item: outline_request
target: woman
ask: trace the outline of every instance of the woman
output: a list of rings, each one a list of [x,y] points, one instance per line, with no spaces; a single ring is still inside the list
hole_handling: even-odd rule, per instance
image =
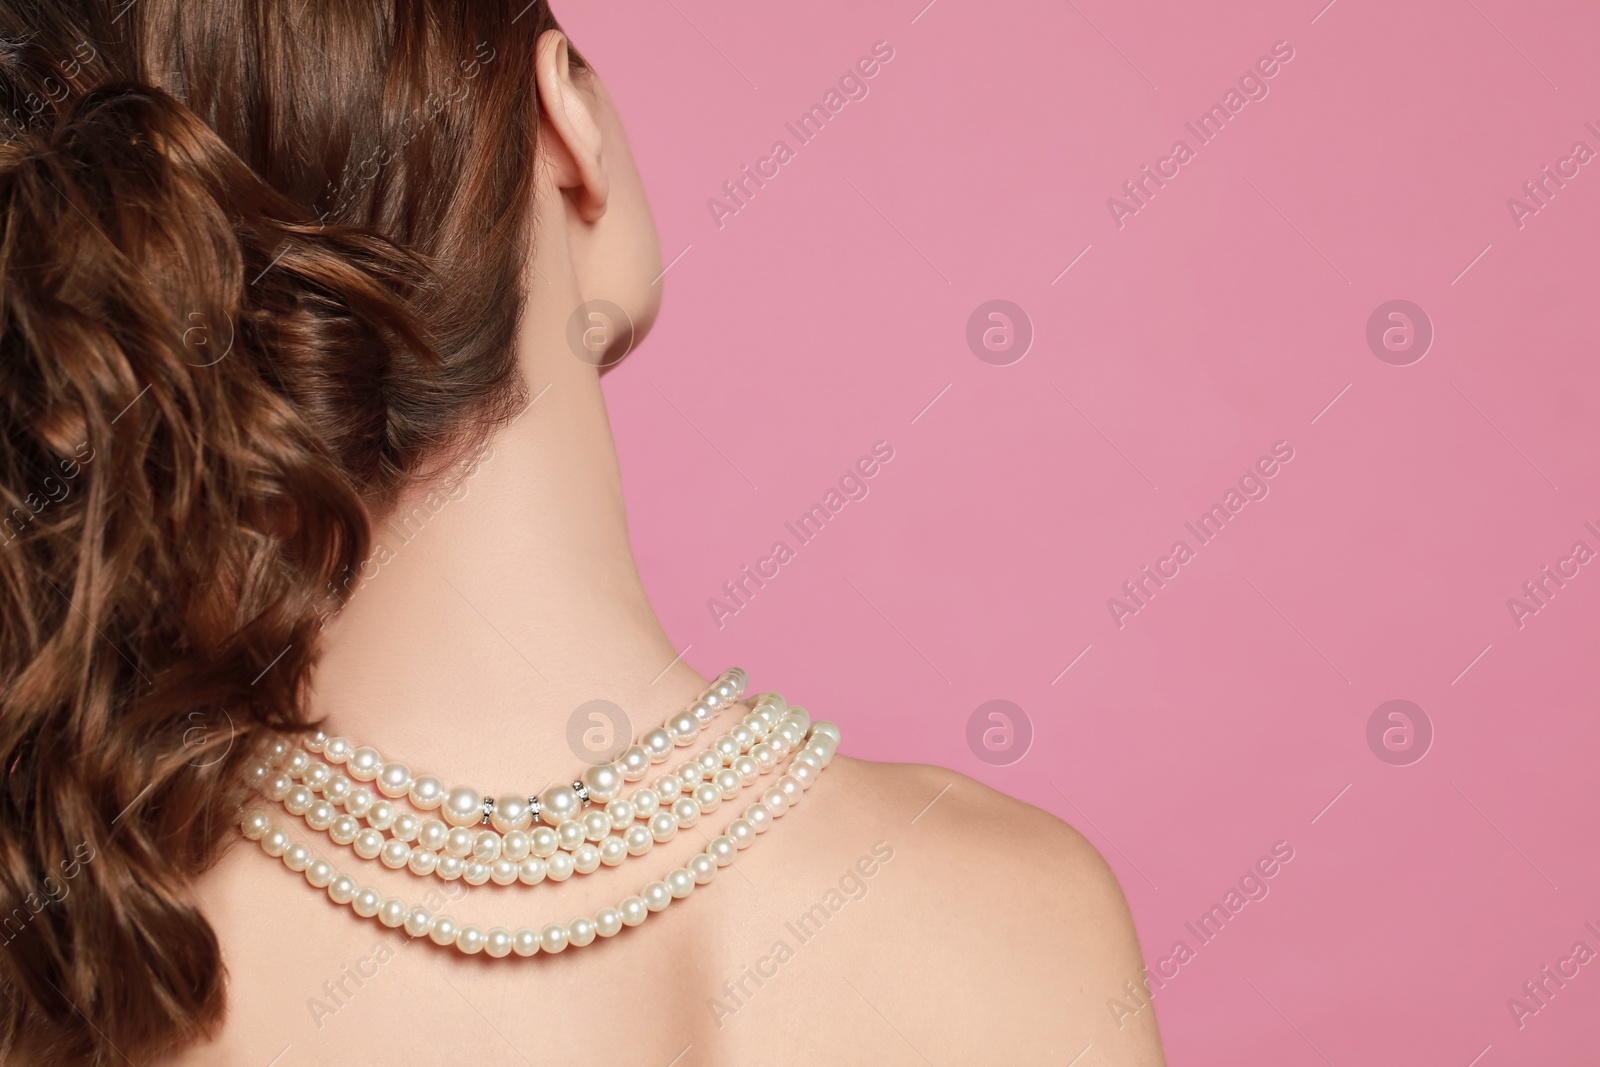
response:
[[[4,494],[0,692],[7,1062],[276,1063],[611,1060],[642,1063],[981,1062],[1160,1064],[1144,980],[1137,942],[1117,882],[1092,847],[1054,818],[940,768],[867,764],[836,755],[837,730],[773,695],[746,694],[740,671],[704,678],[676,654],[646,600],[633,563],[599,375],[647,330],[660,304],[661,258],[645,194],[609,96],[540,3],[100,0],[3,6],[0,74],[9,116],[0,171]],[[715,522],[716,501],[688,512]]]

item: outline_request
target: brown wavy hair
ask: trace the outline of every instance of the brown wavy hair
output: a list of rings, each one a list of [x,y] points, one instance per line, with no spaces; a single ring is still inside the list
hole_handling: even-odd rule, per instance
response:
[[[120,1062],[179,1047],[212,1032],[223,1014],[225,978],[217,940],[187,888],[221,853],[247,795],[243,769],[277,738],[308,723],[303,699],[323,619],[368,551],[370,522],[410,479],[430,476],[525,403],[513,347],[529,245],[539,111],[534,81],[536,39],[556,24],[544,0],[92,0],[0,3],[0,650],[0,1060]]]

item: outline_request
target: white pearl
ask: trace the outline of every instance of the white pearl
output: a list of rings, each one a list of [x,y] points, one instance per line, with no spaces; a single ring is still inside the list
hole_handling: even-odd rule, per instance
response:
[[[310,864],[312,857],[310,850],[305,844],[296,841],[286,849],[282,856],[285,866],[298,873],[304,871]]]
[[[700,723],[704,724],[715,718],[715,709],[703,700],[698,700],[687,709]]]
[[[546,789],[538,798],[540,806],[540,821],[548,825],[558,825],[562,822],[576,818],[584,805],[571,785],[557,785]]]
[[[440,858],[437,852],[419,848],[413,848],[407,862],[407,867],[412,873],[424,877],[433,874],[437,867]]]
[[[694,877],[686,868],[680,867],[669,871],[664,880],[667,887],[673,898],[680,899],[687,897],[697,885]]]
[[[642,779],[648,771],[651,762],[648,754],[641,746],[635,745],[627,748],[617,762],[625,781],[632,782]]]
[[[699,821],[701,814],[700,807],[696,800],[691,797],[681,797],[670,806],[672,813],[680,827],[692,827]]]
[[[701,730],[700,721],[691,713],[687,711],[682,711],[673,715],[667,720],[666,727],[676,746],[685,746],[695,742]]]
[[[366,817],[370,826],[381,831],[389,829],[400,811],[389,800],[381,800],[374,803],[369,810]]]
[[[635,927],[644,922],[648,915],[649,910],[642,897],[635,895],[623,899],[618,906],[619,915],[623,924],[629,927]]]
[[[430,811],[438,807],[443,803],[445,795],[442,784],[438,778],[430,775],[423,775],[414,779],[408,789],[407,796],[413,806],[424,811]]]
[[[732,839],[737,847],[741,850],[747,848],[755,842],[756,832],[747,819],[740,818],[730,822],[726,830],[726,835]]]
[[[663,803],[669,803],[684,791],[684,786],[681,780],[674,774],[665,774],[657,778],[652,784],[652,788],[661,799]]]
[[[270,800],[277,801],[282,801],[296,785],[287,775],[278,774],[267,783],[263,791]]]
[[[442,813],[446,821],[453,826],[460,827],[472,826],[481,822],[483,810],[482,795],[469,787],[459,786],[448,791],[442,806]]]
[[[450,856],[465,858],[471,855],[476,841],[476,833],[464,826],[455,826],[447,834],[444,849]]]
[[[336,844],[347,845],[351,844],[361,829],[359,822],[354,816],[346,814],[338,817],[330,824],[328,831],[331,838]]]
[[[787,720],[797,726],[801,732],[800,740],[803,740],[812,723],[809,713],[802,707],[798,705],[791,705],[786,714]]]
[[[698,853],[691,857],[686,866],[698,884],[707,884],[713,880],[718,869],[714,860],[708,855],[704,853]]]
[[[354,842],[354,849],[357,855],[364,859],[376,859],[386,840],[381,832],[370,827],[360,831],[356,836]]]
[[[490,877],[494,884],[501,886],[511,885],[518,880],[518,864],[508,859],[502,858],[494,861],[490,864]]]
[[[729,736],[733,738],[742,751],[747,751],[759,740],[749,726],[740,723],[735,725],[729,732]]]
[[[815,722],[811,725],[810,734],[811,738],[822,737],[829,739],[834,746],[839,745],[841,738],[840,732],[834,723],[825,720]]]
[[[283,772],[293,779],[300,779],[312,765],[311,756],[302,750],[294,750],[282,766]]]
[[[421,821],[416,834],[416,843],[418,847],[436,851],[442,850],[447,842],[450,829],[443,821],[436,818],[428,818]]]
[[[715,740],[710,750],[715,752],[723,764],[728,764],[742,752],[741,747],[733,737],[725,734]]]
[[[705,690],[700,699],[700,703],[702,703],[715,712],[721,709],[727,702],[715,690],[714,686]]]
[[[749,755],[757,761],[758,766],[762,772],[768,772],[776,767],[779,757],[770,744],[764,741],[752,747]]]
[[[496,798],[490,821],[495,830],[503,834],[516,830],[526,830],[532,823],[532,812],[527,798],[514,794],[507,794]]]
[[[584,772],[581,778],[587,789],[592,802],[603,804],[607,803],[616,797],[624,784],[621,772],[615,765],[608,763],[589,767]]]
[[[337,805],[344,804],[355,788],[355,783],[349,778],[342,774],[335,774],[323,788],[323,795],[325,799]]]
[[[447,946],[454,943],[458,935],[458,929],[453,919],[447,916],[440,915],[435,917],[431,920],[428,933],[431,940],[438,945]]]
[[[405,765],[395,762],[383,764],[376,779],[379,791],[389,798],[397,798],[408,795],[412,780],[411,773]]]
[[[671,904],[672,894],[664,882],[659,880],[648,883],[641,890],[640,894],[650,912],[659,912],[664,910]]]
[[[557,825],[556,832],[561,848],[569,851],[575,848],[587,839],[587,832],[583,824],[575,819],[568,819]]]
[[[406,842],[391,838],[382,844],[379,857],[384,866],[397,870],[407,866],[412,850],[411,846]]]
[[[318,753],[322,751],[328,736],[325,732],[319,729],[308,733],[303,740],[303,744],[308,751]]]
[[[344,805],[348,813],[359,818],[366,816],[377,801],[375,794],[369,789],[361,786],[354,786],[345,800]]]
[[[346,904],[351,903],[359,889],[353,878],[346,875],[338,875],[330,883],[327,890],[330,899],[339,904]]]
[[[420,937],[427,934],[432,920],[432,915],[427,909],[419,905],[409,909],[405,920],[404,927],[407,933],[413,937]]]
[[[488,882],[491,872],[488,865],[478,860],[469,860],[466,864],[462,877],[469,885],[480,886]]]
[[[354,748],[349,741],[341,737],[334,737],[329,739],[324,743],[323,754],[326,760],[332,764],[345,764]]]
[[[567,946],[569,938],[566,928],[560,924],[552,923],[545,926],[540,934],[540,947],[542,952],[549,954],[561,953]]]
[[[496,958],[503,958],[511,953],[513,946],[512,935],[503,927],[496,926],[490,929],[485,936],[484,952],[491,957]]]
[[[696,757],[696,761],[703,770],[702,778],[708,778],[723,766],[722,758],[714,751],[709,749],[702,752]]]
[[[640,747],[643,748],[652,763],[660,763],[667,759],[672,752],[674,747],[672,736],[664,728],[658,727],[645,732],[640,739]]]
[[[725,768],[715,775],[712,784],[716,785],[723,800],[732,800],[743,789],[743,783],[739,774],[730,768]]]
[[[650,788],[642,788],[637,790],[630,796],[629,800],[637,818],[647,819],[661,806],[660,795]]]
[[[601,860],[599,849],[594,843],[586,842],[572,852],[574,871],[579,874],[590,874],[600,866]]]
[[[620,836],[613,834],[604,838],[599,844],[599,849],[601,861],[605,866],[617,866],[628,856],[627,846]]]
[[[636,813],[630,801],[619,798],[608,803],[605,809],[614,830],[623,830],[633,823],[636,817]]]
[[[325,763],[319,762],[308,769],[303,778],[303,782],[314,790],[320,791],[331,779],[334,773],[331,767]]]
[[[720,789],[714,784],[707,782],[697,786],[693,792],[693,796],[702,814],[710,813],[718,808],[722,798]]]
[[[788,769],[786,776],[791,777],[804,789],[808,789],[816,780],[818,771],[808,763],[791,762]]]
[[[350,756],[347,765],[347,773],[358,781],[365,782],[374,781],[383,765],[382,757],[375,749],[368,747],[357,748]]]
[[[283,828],[274,828],[262,837],[260,843],[263,851],[274,858],[281,857],[288,848],[291,842],[289,835]]]
[[[580,821],[584,826],[587,839],[591,841],[598,841],[604,838],[613,828],[613,820],[606,809],[592,809],[585,812]]]
[[[286,810],[295,815],[303,815],[317,799],[311,789],[303,784],[299,784],[292,787],[286,795],[283,802]]]
[[[761,797],[761,803],[774,817],[781,816],[786,813],[789,807],[789,801],[786,795],[775,786],[766,790]]]
[[[531,856],[518,863],[518,880],[525,885],[535,885],[543,881],[547,874],[547,865],[545,860],[535,856]]]
[[[758,741],[765,738],[770,731],[770,725],[757,714],[752,713],[742,720],[742,724],[749,729]]]
[[[468,924],[461,927],[458,931],[455,944],[462,953],[472,955],[482,951],[486,944],[486,935],[478,926]]]
[[[725,678],[717,682],[714,688],[717,695],[725,701],[730,702],[737,699],[741,688],[734,680]]]
[[[603,907],[596,912],[594,921],[597,934],[603,938],[609,938],[619,932],[623,924],[621,912],[617,908],[611,907]]]
[[[741,755],[735,759],[731,765],[731,769],[738,777],[742,786],[747,786],[753,783],[762,773],[758,761],[749,755]]]
[[[654,842],[653,836],[647,827],[636,823],[624,832],[623,837],[629,855],[639,856],[650,850]]]
[[[305,872],[308,883],[317,888],[326,888],[331,882],[334,876],[334,869],[328,861],[319,859],[314,861],[307,867]]]
[[[546,826],[538,826],[531,831],[532,847],[532,854],[537,857],[546,858],[555,853],[560,845],[560,840],[553,828]]]
[[[649,831],[654,841],[658,843],[663,843],[669,841],[676,835],[678,828],[677,819],[669,812],[658,812],[648,820]]]
[[[585,947],[594,941],[598,933],[595,921],[585,916],[579,916],[572,919],[567,925],[567,932],[568,942],[575,947]]]
[[[720,866],[726,866],[732,863],[735,857],[737,847],[731,838],[725,835],[720,835],[711,840],[706,849],[706,853]]]
[[[272,828],[270,817],[264,812],[257,810],[249,813],[243,822],[242,828],[245,837],[254,841],[259,841]]]
[[[691,789],[705,779],[705,772],[696,759],[690,759],[681,764],[672,772],[681,782],[684,790]]]
[[[422,821],[420,817],[410,812],[402,812],[394,819],[391,829],[391,833],[395,838],[410,843],[416,840]]]
[[[530,927],[524,927],[518,929],[513,936],[513,949],[518,956],[525,957],[533,956],[539,950],[540,940],[538,932]]]
[[[484,863],[491,863],[500,857],[502,849],[502,838],[492,830],[484,830],[476,833],[472,849],[472,857]]]
[[[518,863],[530,854],[532,843],[532,839],[529,833],[524,830],[514,830],[504,836],[502,844],[502,857],[514,863]]]
[[[787,798],[792,806],[799,803],[803,799],[804,789],[800,782],[791,774],[786,773],[777,779],[775,785]]]
[[[742,814],[742,818],[749,823],[758,834],[766,832],[773,824],[773,816],[761,803],[750,805]]]
[[[572,853],[559,851],[546,860],[547,877],[556,882],[564,881],[572,875],[575,866]]]
[[[447,855],[439,855],[435,868],[437,875],[447,881],[453,881],[461,878],[465,870],[466,861],[459,857]]]
[[[398,928],[403,925],[407,917],[407,907],[403,901],[396,897],[391,897],[384,900],[379,908],[378,917],[384,926],[391,928]]]
[[[794,746],[781,731],[775,731],[763,742],[773,753],[776,757],[781,758],[787,755],[793,750]]]
[[[323,831],[328,829],[334,819],[338,817],[338,812],[335,805],[325,800],[320,800],[309,808],[305,814],[306,821],[314,830]]]
[[[376,915],[381,905],[382,898],[376,889],[369,886],[361,889],[353,898],[351,905],[356,914],[364,918],[369,918]]]

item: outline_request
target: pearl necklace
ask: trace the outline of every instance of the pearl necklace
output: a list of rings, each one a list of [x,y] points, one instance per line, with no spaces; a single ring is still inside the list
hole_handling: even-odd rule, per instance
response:
[[[509,885],[515,880],[532,886],[545,878],[560,882],[575,872],[586,873],[604,862],[610,866],[622,859],[644,853],[658,841],[668,841],[682,825],[693,824],[769,772],[789,750],[798,749],[782,775],[705,847],[681,867],[676,867],[612,907],[604,907],[591,915],[579,915],[563,923],[522,926],[513,933],[502,925],[486,930],[474,925],[460,925],[447,915],[435,915],[420,904],[408,904],[399,897],[385,897],[371,886],[358,886],[356,880],[323,859],[315,859],[309,845],[295,838],[264,809],[247,810],[239,828],[248,840],[258,841],[263,852],[281,859],[288,869],[301,873],[312,888],[324,889],[334,904],[346,905],[363,918],[372,918],[388,928],[403,929],[412,937],[425,937],[438,945],[452,945],[467,955],[482,952],[494,958],[523,957],[592,944],[598,937],[611,937],[626,926],[636,926],[711,880],[743,850],[804,796],[837,752],[840,735],[834,723],[810,720],[804,709],[787,705],[778,694],[763,693],[746,719],[694,759],[623,801],[614,790],[604,789],[610,779],[597,775],[604,792],[611,792],[606,808],[588,812],[582,821],[565,817],[553,827],[545,824],[528,831],[535,818],[551,810],[574,815],[598,796],[582,794],[579,785],[587,785],[587,776],[569,787],[580,803],[574,807],[561,800],[549,807],[542,803],[551,790],[531,799],[525,810],[501,804],[502,798],[487,798],[477,810],[479,822],[496,822],[496,830],[481,830],[472,840],[475,857],[470,863],[458,856],[438,856],[438,849],[415,848],[398,835],[383,842],[374,856],[366,856],[374,839],[366,837],[356,854],[366,860],[375,856],[390,867],[405,867],[421,874],[412,861],[419,854],[434,853],[434,874],[447,858],[462,861],[457,877],[474,886],[492,879],[496,885]],[[695,711],[706,704],[706,696],[670,719],[666,730],[674,743],[657,755],[659,747],[646,747],[644,738],[612,765],[623,781],[638,781],[651,761],[661,762],[675,745],[691,744],[701,725],[724,705],[734,704],[744,688],[744,671],[735,668],[719,677],[707,692],[718,697],[718,705],[704,718]],[[307,794],[319,791],[305,782],[313,767],[327,765],[310,759],[310,753],[282,742],[272,754],[276,761],[288,756],[284,770],[294,768],[295,774],[275,773],[271,762],[256,768],[252,776],[258,786],[267,781],[267,795],[275,791],[288,812],[307,818],[307,825],[317,828],[309,812],[318,805],[333,805],[333,801],[307,801]],[[585,837],[598,828],[598,816],[604,816],[609,829],[622,829],[617,819],[627,813],[627,831],[622,837],[606,832],[600,846],[589,840],[577,840],[572,849],[563,848],[574,834],[574,824]],[[352,844],[361,833],[376,833],[380,839],[384,828],[392,830],[407,816],[421,827],[422,820],[410,813],[379,814],[378,822],[387,822],[387,828],[374,824],[349,839]],[[500,855],[485,863],[475,852],[479,841],[499,841]],[[690,796],[676,799],[669,811],[655,811],[649,801],[689,789]],[[363,757],[360,774],[365,774],[379,755],[374,750],[346,749],[346,761],[352,760],[355,752],[371,752],[371,757]],[[678,731],[669,727],[685,715],[693,716],[697,726],[691,731]],[[324,754],[333,740],[313,734],[306,749],[319,744]],[[525,841],[530,853],[513,862],[504,852],[508,842],[513,855],[521,852]],[[323,793],[334,778],[331,770],[327,777],[312,774]],[[607,841],[621,841],[624,854],[601,850]],[[392,863],[400,850],[391,845],[402,845],[411,850],[398,864]],[[646,753],[646,761],[629,760],[629,753],[637,749]],[[406,770],[406,796],[418,780]],[[446,833],[446,847],[455,829],[466,830],[466,825],[460,823]],[[399,773],[389,778],[390,790],[403,780]],[[650,845],[646,845],[634,829],[650,834]],[[374,798],[364,815],[383,802]],[[646,817],[646,825],[634,825],[634,817]],[[751,755],[759,745],[767,745],[762,755]],[[739,730],[753,735],[754,741],[746,742]],[[476,864],[489,874],[484,877],[469,864]],[[669,780],[678,778],[678,790],[671,790]],[[751,767],[741,759],[757,765],[755,773],[745,774]],[[379,774],[390,766],[378,759]],[[706,765],[714,759],[719,768],[715,772]],[[665,832],[667,819],[675,823],[670,832]],[[402,824],[398,832],[407,833],[411,824]],[[717,693],[721,685],[731,690],[729,694]],[[278,789],[284,780],[292,782],[286,789]],[[464,805],[457,806],[458,817],[464,815]],[[688,817],[688,805],[694,805],[693,817]],[[430,797],[435,790],[424,789],[424,797]],[[648,816],[639,816],[640,808],[649,812]],[[335,819],[330,819],[324,829],[330,829]],[[677,739],[689,733],[688,742]],[[390,795],[381,783],[378,790]],[[376,774],[361,781],[374,781]],[[354,822],[355,813],[345,815]],[[658,837],[658,826],[666,835]],[[563,828],[568,840],[562,841]],[[486,843],[485,852],[494,847]],[[493,838],[481,837],[493,832]]]
[[[366,812],[370,827],[362,830],[354,815],[335,816],[335,803],[313,799],[335,779],[314,773],[318,763],[298,750],[263,792],[339,845],[351,845],[362,859],[379,859],[387,867],[479,885],[537,884],[547,878],[557,882],[644,854],[757,782],[802,741],[811,723],[803,708],[787,706],[778,694],[762,694],[742,723],[670,774],[659,776],[652,785],[556,825],[507,831],[448,826],[437,818],[422,819],[380,800]],[[805,780],[816,773],[803,762],[789,772]]]

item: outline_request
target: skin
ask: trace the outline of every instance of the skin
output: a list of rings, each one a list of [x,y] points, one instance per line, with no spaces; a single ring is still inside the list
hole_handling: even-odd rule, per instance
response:
[[[1009,1062],[1157,1067],[1163,1063],[1153,1008],[1116,1022],[1107,1004],[1143,973],[1139,944],[1117,880],[1096,850],[1064,822],[940,767],[867,763],[839,755],[797,807],[697,894],[608,941],[534,960],[469,958],[354,917],[250,845],[235,847],[195,887],[230,968],[229,1014],[213,1039],[172,1059],[180,1064],[439,1063],[462,1054],[477,1063],[619,1062],[666,1065],[827,1063],[952,1064]],[[659,309],[661,259],[653,221],[616,112],[600,80],[568,67],[566,39],[552,31],[539,44],[538,85],[547,113],[528,308],[518,341],[520,365],[537,403],[489,442],[493,453],[467,478],[411,490],[402,515],[439,490],[451,500],[402,536],[377,534],[393,552],[329,627],[310,702],[328,728],[453,782],[468,781],[498,792],[571,780],[582,767],[567,744],[567,720],[576,706],[600,696],[627,708],[638,732],[694,698],[706,681],[678,657],[645,597],[629,547],[618,467],[596,369],[566,348],[566,319],[582,301],[605,298],[625,308],[642,334]],[[564,919],[616,901],[686,860],[746,805],[729,803],[642,858],[552,887],[476,890],[367,863],[301,824],[295,834],[364,883],[417,904],[432,892],[457,921],[516,926]],[[819,903],[826,923],[798,924]]]

